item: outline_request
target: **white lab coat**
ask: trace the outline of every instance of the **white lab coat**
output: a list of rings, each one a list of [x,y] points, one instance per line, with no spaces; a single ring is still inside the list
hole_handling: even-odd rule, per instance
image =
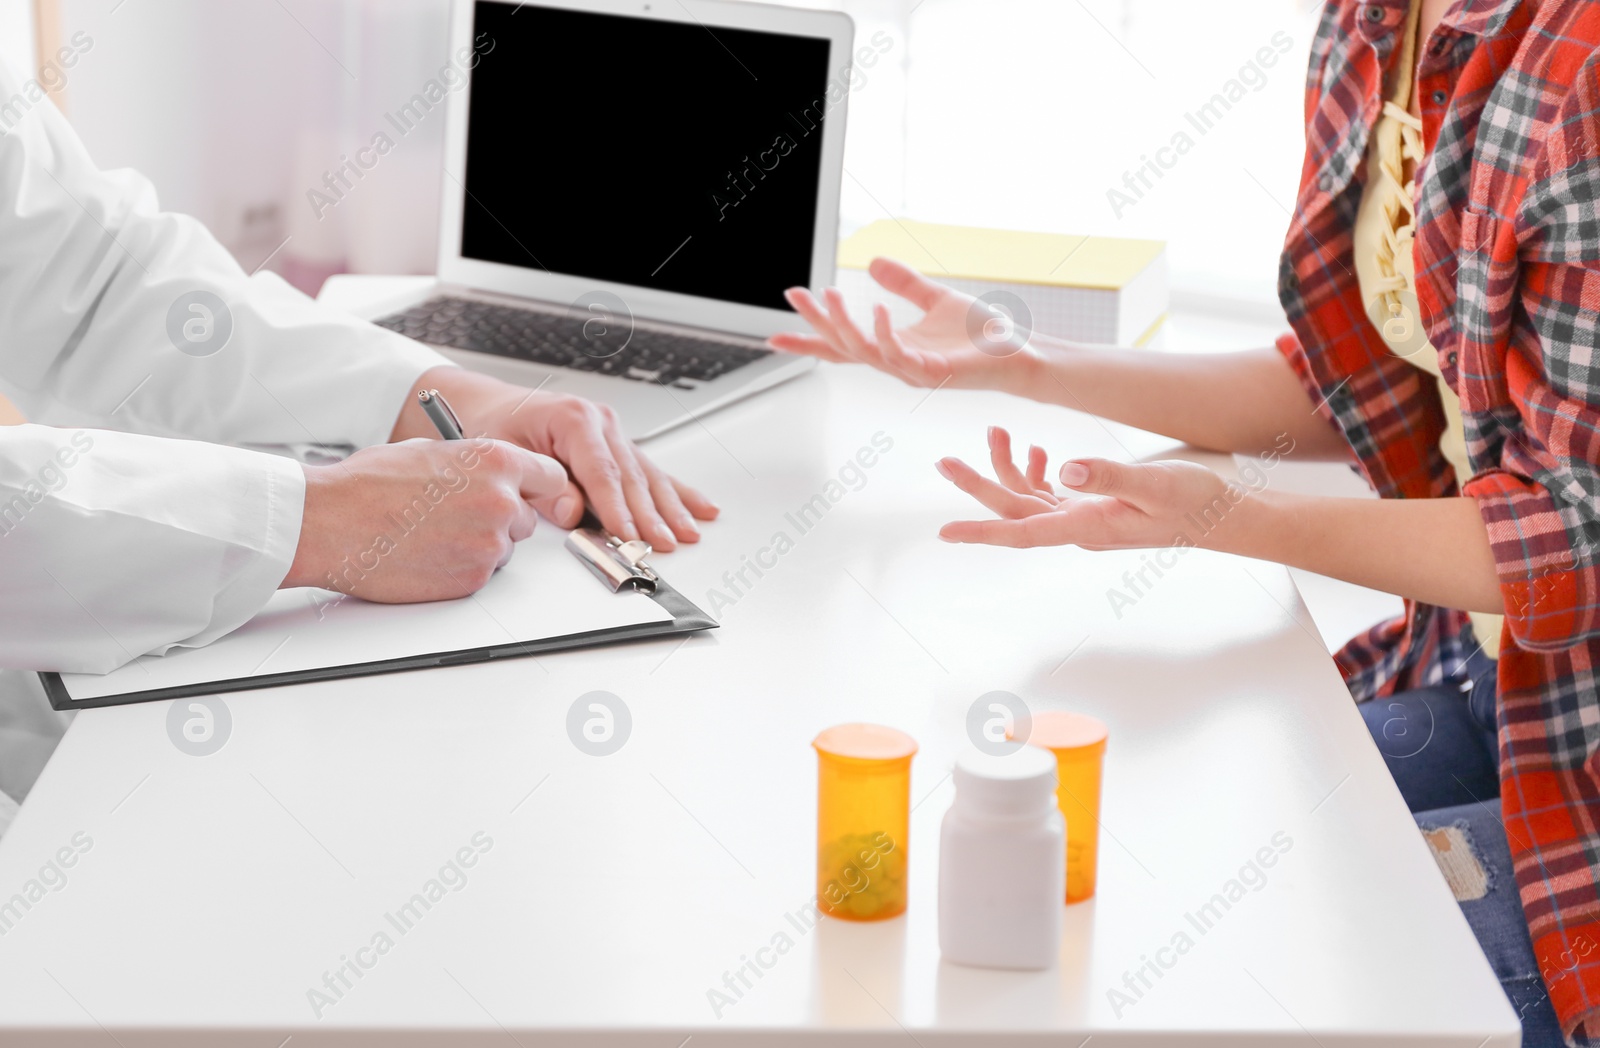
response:
[[[290,458],[247,449],[313,443],[359,447],[384,442],[414,381],[444,358],[398,335],[320,307],[269,272],[249,278],[197,220],[159,211],[152,186],[135,172],[98,170],[59,111],[0,65],[0,388],[34,424],[0,428],[0,668],[105,672],[142,654],[207,643],[246,622],[275,591],[291,564],[300,531],[305,490],[302,466]],[[213,351],[219,319],[180,306],[174,314],[180,336],[168,334],[173,302],[196,290],[220,297],[233,329],[225,344]]]

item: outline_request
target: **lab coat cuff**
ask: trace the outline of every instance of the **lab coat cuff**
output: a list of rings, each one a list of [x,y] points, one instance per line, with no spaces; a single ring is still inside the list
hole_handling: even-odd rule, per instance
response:
[[[295,460],[267,454],[255,454],[249,459],[259,472],[260,489],[263,494],[263,530],[258,555],[234,576],[217,596],[211,626],[206,632],[206,642],[233,630],[253,618],[276,592],[288,574],[296,553],[303,524],[306,487],[304,468]]]

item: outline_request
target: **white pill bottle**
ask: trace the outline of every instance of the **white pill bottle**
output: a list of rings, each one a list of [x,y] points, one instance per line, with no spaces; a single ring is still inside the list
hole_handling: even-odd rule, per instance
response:
[[[960,964],[1004,969],[1043,969],[1052,966],[1058,957],[1065,893],[1065,826],[1056,802],[1057,762],[1050,752],[1016,742],[990,746],[991,753],[970,752],[958,760],[952,773],[957,795],[942,822],[939,883],[939,942],[944,959]]]

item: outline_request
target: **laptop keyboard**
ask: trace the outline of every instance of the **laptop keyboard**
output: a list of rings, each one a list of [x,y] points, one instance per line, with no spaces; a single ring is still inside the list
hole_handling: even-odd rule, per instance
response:
[[[571,313],[539,311],[441,295],[402,312],[376,320],[376,324],[423,342],[531,362],[691,389],[770,355],[770,351],[639,327],[629,331],[627,325]]]

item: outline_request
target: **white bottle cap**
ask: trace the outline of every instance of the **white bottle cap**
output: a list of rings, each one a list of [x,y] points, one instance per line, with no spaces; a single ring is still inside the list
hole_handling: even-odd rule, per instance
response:
[[[971,804],[987,812],[1006,815],[1026,815],[1054,806],[1057,783],[1057,761],[1052,754],[1040,748],[1020,743],[1008,743],[994,753],[969,752],[958,758],[953,771],[958,803]]]

